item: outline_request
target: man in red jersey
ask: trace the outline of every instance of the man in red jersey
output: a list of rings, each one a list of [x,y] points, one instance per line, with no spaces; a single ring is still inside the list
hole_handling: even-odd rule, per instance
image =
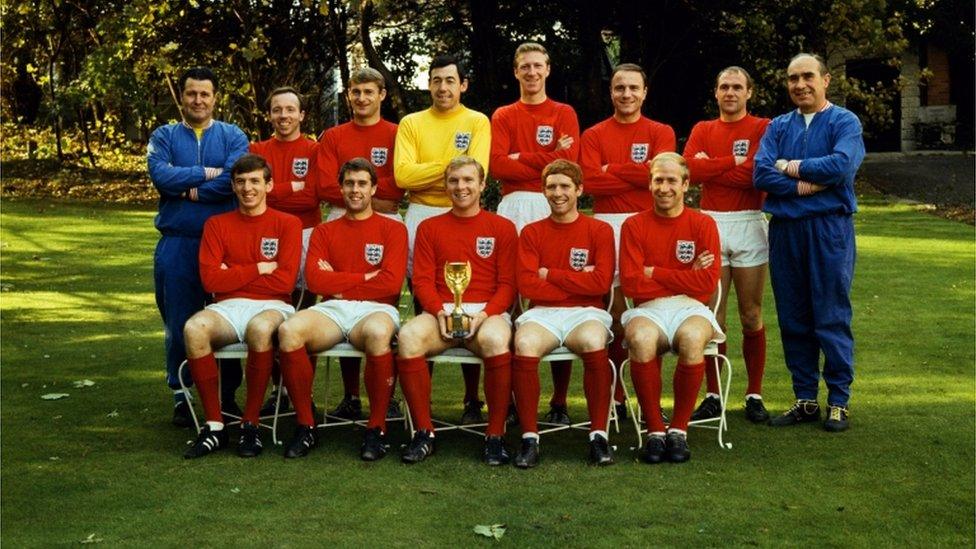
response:
[[[716,223],[711,217],[684,206],[684,196],[689,186],[689,174],[684,158],[674,153],[662,153],[651,160],[650,189],[654,199],[654,209],[633,216],[624,223],[621,236],[620,273],[623,291],[637,305],[622,315],[633,380],[638,400],[648,424],[649,436],[640,457],[649,464],[666,460],[677,463],[691,459],[687,441],[687,429],[704,373],[704,349],[710,341],[722,342],[725,336],[707,305],[719,279],[720,267],[713,255],[721,249]],[[665,426],[660,413],[661,375],[661,354],[673,349],[679,357],[674,377],[674,406],[672,420],[665,436]]]
[[[285,452],[285,458],[304,457],[317,442],[311,408],[313,369],[307,353],[322,352],[345,340],[366,353],[366,387],[370,402],[370,417],[361,452],[362,460],[373,461],[385,456],[386,413],[394,378],[394,365],[390,342],[400,323],[397,305],[406,270],[407,236],[404,224],[373,212],[370,201],[377,190],[377,176],[372,164],[364,158],[355,158],[346,162],[340,169],[341,187],[344,199],[344,217],[317,226],[311,239],[306,277],[311,291],[324,297],[324,301],[296,314],[278,329],[283,376],[295,407],[298,427]]]
[[[582,191],[582,171],[576,163],[560,159],[548,164],[542,175],[544,194],[551,208],[549,217],[526,226],[520,234],[517,279],[521,297],[531,300],[531,308],[517,318],[512,383],[523,433],[521,448],[513,462],[521,468],[535,467],[539,459],[539,439],[536,418],[540,394],[538,368],[540,358],[562,344],[582,358],[584,369],[583,383],[590,419],[590,462],[597,465],[613,464],[613,455],[608,443],[607,430],[612,380],[607,348],[612,320],[603,303],[603,298],[610,290],[614,269],[613,231],[607,223],[579,214],[576,203]]]
[[[550,59],[547,51],[541,44],[526,41],[516,49],[514,60],[514,74],[519,83],[520,99],[512,104],[498,108],[492,116],[492,128],[490,171],[492,176],[501,182],[502,199],[497,209],[498,214],[512,221],[519,232],[528,224],[548,217],[550,213],[549,203],[540,191],[539,182],[542,171],[551,162],[557,159],[577,160],[579,149],[579,126],[575,110],[569,105],[548,99],[546,88],[546,80],[550,73]],[[563,361],[551,364],[554,390],[546,420],[551,423],[572,424],[567,412],[566,398],[571,375],[572,362]]]
[[[620,262],[620,232],[623,222],[635,213],[645,211],[652,207],[652,197],[647,191],[648,163],[659,153],[676,151],[675,133],[671,127],[643,116],[641,110],[648,91],[646,74],[639,65],[626,63],[617,66],[613,71],[610,90],[615,114],[583,132],[580,156],[587,192],[594,197],[593,210],[595,217],[608,223],[613,227],[617,249],[618,267]],[[611,310],[614,320],[614,341],[610,351],[611,358],[619,367],[628,354],[623,348],[623,332],[619,318],[625,308],[623,297],[617,290]],[[626,409],[622,387],[619,383],[614,399],[619,417],[625,417]],[[613,284],[619,287],[619,275]]]
[[[727,299],[733,284],[736,292],[743,337],[742,351],[748,377],[745,400],[746,418],[755,423],[765,423],[770,419],[762,400],[762,382],[765,365],[766,343],[762,314],[762,302],[768,256],[767,221],[761,210],[764,194],[753,186],[753,160],[770,119],[751,116],[747,111],[747,102],[751,98],[753,83],[751,76],[741,67],[733,66],[721,70],[717,78],[715,94],[720,114],[718,119],[700,122],[693,127],[683,153],[690,171],[691,182],[702,186],[701,210],[716,220],[721,239],[722,292],[716,315],[720,326],[725,330]],[[706,370],[707,395],[692,416],[693,420],[717,417],[721,411],[718,380],[715,369],[710,363]],[[726,354],[725,342],[718,346],[721,354]]]
[[[202,457],[226,445],[228,438],[221,414],[217,364],[212,350],[243,341],[248,347],[246,370],[247,394],[237,453],[243,457],[255,457],[263,450],[257,428],[261,405],[271,372],[273,360],[273,336],[278,326],[294,312],[294,307],[287,302],[294,287],[301,253],[301,222],[297,217],[267,207],[267,196],[272,187],[270,167],[262,157],[247,153],[236,161],[231,169],[232,186],[238,201],[238,210],[211,217],[205,224],[199,256],[200,274],[205,291],[215,294],[215,302],[190,318],[183,328],[187,355],[191,373],[205,411],[206,423],[195,442],[183,453],[186,459]]]
[[[397,125],[381,118],[381,106],[386,96],[385,79],[377,70],[367,67],[354,71],[350,77],[347,93],[347,99],[354,115],[351,121],[328,129],[321,135],[317,154],[318,190],[320,199],[329,203],[330,207],[327,221],[343,218],[345,206],[338,175],[340,166],[354,158],[365,158],[373,164],[377,175],[376,191],[371,201],[372,211],[399,220],[399,203],[405,193],[394,182],[393,157]],[[345,396],[329,414],[333,416],[354,420],[362,419],[362,407],[360,399],[360,361],[354,358],[343,357],[340,361]],[[399,415],[399,408],[390,411],[394,417]]]
[[[463,346],[484,359],[484,384],[489,416],[483,458],[490,465],[502,465],[510,460],[502,439],[511,388],[511,323],[508,311],[515,297],[515,269],[517,254],[517,233],[511,221],[480,208],[480,199],[485,187],[485,171],[478,161],[468,156],[459,156],[450,161],[445,172],[446,189],[452,205],[449,211],[422,221],[417,230],[413,289],[424,311],[402,326],[398,340],[397,368],[402,389],[418,431],[402,455],[404,463],[418,463],[434,451],[434,431],[430,408],[431,380],[425,357],[436,355],[452,347]],[[470,262],[472,275],[464,296],[463,310],[470,316],[470,335],[459,342],[448,334],[446,321],[453,309],[453,295],[444,280],[443,269],[447,262]]]

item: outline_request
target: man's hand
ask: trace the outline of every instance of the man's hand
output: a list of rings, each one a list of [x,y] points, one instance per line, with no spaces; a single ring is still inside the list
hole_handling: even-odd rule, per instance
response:
[[[692,268],[694,270],[707,269],[713,265],[715,260],[715,256],[708,249],[699,254],[693,263]]]
[[[696,159],[708,159],[710,158],[707,153],[703,151],[700,151],[695,154],[693,158]]]
[[[226,263],[221,263],[220,268],[222,270],[228,270],[229,268]]]
[[[376,277],[381,271],[382,270],[375,270],[365,274],[364,279],[366,281],[368,281]]]
[[[652,266],[646,266],[643,268],[643,272],[645,277],[650,279],[653,275],[653,271],[654,267]]]
[[[187,192],[187,198],[192,201],[194,202],[198,201],[198,188],[195,187],[190,189]]]
[[[738,166],[746,162],[748,158],[746,157],[748,156],[735,155],[734,157],[735,161],[735,165]]]
[[[563,134],[558,140],[554,151],[567,150],[573,145],[574,141],[573,137],[567,134]]]
[[[437,313],[437,320],[441,339],[445,341],[452,341],[453,337],[448,333],[447,328],[447,320],[450,314],[443,310],[439,310]]]
[[[376,212],[383,213],[389,213],[394,214],[398,212],[398,207],[399,205],[397,201],[382,199],[374,197],[371,200],[372,209]]]
[[[814,183],[803,181],[799,181],[797,184],[797,194],[800,196],[808,196],[819,192],[827,188],[826,186]]]
[[[510,153],[508,156],[508,158],[512,159],[517,161],[520,157],[520,152],[516,152],[514,153]]]
[[[277,268],[278,264],[275,260],[270,262],[261,262],[257,263],[258,270],[260,275],[265,275],[273,273]]]
[[[483,311],[481,311],[470,316],[470,322],[469,335],[464,339],[470,340],[474,337],[481,325],[489,316]]]
[[[594,272],[595,270],[595,265],[588,265],[583,267],[582,271],[587,273]]]
[[[222,174],[224,168],[209,167],[205,167],[205,179],[210,180],[214,179]]]
[[[335,271],[329,262],[323,259],[319,259],[317,263],[319,269],[324,271],[333,272]]]
[[[301,191],[305,189],[305,181],[291,181],[291,188],[293,193],[296,193]]]
[[[608,169],[609,164],[605,164],[603,165],[602,165],[601,169],[603,173],[606,173]]]
[[[546,280],[549,272],[548,268],[542,267],[538,269],[538,275],[541,280]]]

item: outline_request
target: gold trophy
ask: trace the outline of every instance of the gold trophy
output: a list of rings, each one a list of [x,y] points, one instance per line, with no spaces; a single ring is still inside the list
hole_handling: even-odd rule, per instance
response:
[[[447,262],[444,266],[444,280],[454,297],[454,309],[446,321],[448,333],[455,339],[464,339],[469,335],[471,317],[462,310],[462,295],[471,280],[471,267],[470,262]]]

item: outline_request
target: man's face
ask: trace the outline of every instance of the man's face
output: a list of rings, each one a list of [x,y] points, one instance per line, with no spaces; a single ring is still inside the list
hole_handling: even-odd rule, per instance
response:
[[[347,90],[347,97],[353,111],[354,116],[358,119],[368,119],[374,116],[380,111],[382,101],[386,98],[386,89],[380,89],[376,82],[367,82],[365,83],[354,84]]]
[[[719,108],[723,114],[730,115],[738,115],[745,111],[747,107],[747,101],[752,97],[752,90],[746,87],[748,83],[746,77],[742,73],[736,72],[726,72],[719,77],[715,91],[715,95]]]
[[[519,55],[517,59],[515,71],[515,77],[519,82],[521,94],[532,95],[545,91],[545,85],[546,79],[550,73],[550,67],[546,55],[537,51],[531,51]]]
[[[684,179],[682,169],[677,163],[670,161],[660,161],[655,163],[650,175],[650,190],[655,202],[655,210],[662,213],[667,213],[679,208],[683,205],[683,199],[688,187],[688,181]]]
[[[562,216],[576,210],[578,199],[582,191],[581,187],[576,185],[570,177],[564,174],[550,174],[546,179],[543,191],[546,198],[549,204],[553,215],[558,216]]]
[[[480,197],[486,185],[479,176],[479,172],[476,166],[469,164],[457,168],[447,174],[446,179],[446,190],[454,207],[462,210],[469,209],[480,203]]]
[[[183,90],[181,100],[184,116],[187,122],[191,124],[203,124],[207,122],[212,118],[215,101],[215,92],[213,86],[213,82],[209,80],[198,80],[191,78],[187,78],[183,86]]]
[[[611,83],[611,98],[616,114],[622,116],[630,116],[640,111],[647,94],[647,88],[640,73],[632,71],[620,71],[613,76]]]
[[[301,124],[305,117],[305,113],[301,108],[299,98],[293,93],[284,93],[275,95],[271,98],[269,115],[277,136],[281,139],[289,139],[301,133]]]
[[[811,57],[802,57],[793,61],[788,68],[788,88],[791,99],[802,112],[809,114],[817,111],[823,106],[826,100],[826,90],[829,85],[830,75],[821,75],[818,61]]]
[[[340,185],[342,195],[346,208],[349,212],[356,213],[364,211],[370,206],[372,196],[375,194],[376,186],[372,184],[369,172],[364,170],[360,171],[347,170],[344,175]]]
[[[436,110],[445,112],[451,110],[460,104],[461,94],[467,90],[468,84],[467,80],[462,82],[459,76],[457,66],[452,64],[445,67],[436,68],[431,71],[429,78],[429,88],[432,99],[432,105]]]
[[[233,190],[238,200],[240,207],[245,210],[253,210],[265,204],[267,195],[273,184],[269,181],[265,180],[264,169],[259,169],[249,172],[239,173],[233,176],[232,184]]]

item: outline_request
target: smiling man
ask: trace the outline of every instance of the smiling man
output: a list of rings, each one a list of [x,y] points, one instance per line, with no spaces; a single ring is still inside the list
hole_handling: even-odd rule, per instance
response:
[[[339,172],[345,212],[343,217],[318,226],[312,236],[306,275],[311,291],[324,297],[323,301],[289,319],[278,330],[282,367],[286,385],[295,405],[298,427],[295,436],[286,448],[285,458],[303,457],[316,443],[311,397],[314,372],[307,353],[319,353],[345,340],[366,354],[366,387],[370,402],[370,416],[360,456],[364,461],[374,461],[385,456],[386,413],[394,380],[394,363],[390,344],[400,322],[397,306],[406,269],[407,237],[403,223],[372,212],[371,201],[377,190],[377,175],[371,163],[363,158],[354,158],[344,163]]]
[[[246,371],[247,399],[242,418],[238,454],[243,457],[255,457],[263,450],[257,427],[260,410],[272,369],[274,351],[272,338],[279,325],[294,312],[294,307],[287,302],[296,279],[301,251],[301,222],[297,217],[267,207],[267,196],[273,186],[270,167],[262,157],[248,153],[237,160],[230,171],[234,193],[238,200],[238,210],[212,217],[205,225],[199,257],[200,275],[205,289],[215,295],[215,302],[189,319],[184,328],[187,355],[191,373],[205,411],[206,423],[195,442],[183,453],[186,459],[202,457],[225,446],[228,438],[221,412],[218,390],[218,370],[213,351],[230,344],[244,342],[248,348]]]
[[[822,375],[828,390],[828,416],[822,425],[830,433],[848,429],[848,404],[854,373],[854,347],[850,293],[856,256],[853,216],[857,209],[853,180],[865,154],[860,121],[852,112],[828,102],[826,94],[831,78],[821,57],[801,52],[790,61],[787,72],[789,94],[797,109],[774,119],[768,127],[755,158],[755,188],[767,193],[764,210],[772,215],[769,227],[770,273],[786,363],[791,373],[796,401],[790,409],[770,422],[774,426],[786,426],[820,420],[818,397],[821,352],[824,357]]]
[[[745,398],[746,418],[755,423],[765,423],[769,418],[762,399],[762,383],[765,365],[766,341],[762,315],[762,301],[768,257],[767,222],[761,210],[764,194],[753,186],[753,159],[769,120],[749,115],[746,104],[752,95],[753,83],[751,76],[741,67],[731,66],[721,70],[717,77],[714,95],[719,108],[719,119],[700,122],[693,127],[684,150],[692,184],[702,185],[701,210],[716,220],[721,238],[722,292],[717,311],[717,319],[724,332],[728,297],[734,287],[742,332],[742,352],[748,377]],[[718,377],[714,366],[710,364],[706,370],[707,396],[692,416],[693,421],[716,417],[721,413]],[[719,345],[719,354],[726,355],[725,343]]]
[[[622,315],[633,381],[639,403],[647,420],[649,436],[639,455],[647,463],[658,463],[665,460],[676,463],[690,459],[687,437],[687,429],[704,373],[704,350],[709,341],[722,342],[726,337],[707,304],[719,280],[721,266],[713,259],[721,247],[714,219],[683,204],[689,184],[689,173],[684,158],[674,153],[662,153],[650,161],[650,188],[654,203],[652,209],[633,216],[624,223],[621,236],[620,269],[623,292],[634,301],[635,307]],[[660,413],[661,379],[661,355],[672,349],[679,357],[673,380],[674,404],[672,422],[666,427]]]
[[[418,463],[434,452],[434,429],[431,417],[431,377],[425,358],[462,345],[483,359],[485,368],[485,392],[489,415],[483,457],[490,466],[509,462],[509,454],[502,441],[511,388],[511,321],[508,311],[515,297],[515,267],[517,252],[517,233],[512,222],[480,208],[480,197],[485,188],[485,173],[478,161],[468,156],[460,156],[449,162],[444,175],[448,196],[452,205],[448,212],[431,218],[420,224],[417,233],[414,290],[424,310],[403,326],[399,333],[397,364],[402,389],[417,429],[415,436],[402,455],[404,463]],[[444,280],[443,271],[447,262],[471,262],[471,280],[464,294],[463,310],[471,316],[469,337],[460,341],[453,339],[447,332],[446,321],[454,305],[453,295]]]
[[[234,195],[230,182],[230,169],[236,160],[248,150],[248,139],[237,126],[214,120],[213,113],[219,88],[217,78],[210,69],[199,67],[187,70],[179,80],[182,121],[157,128],[150,138],[147,150],[148,174],[159,194],[159,204],[155,224],[161,235],[154,254],[155,300],[165,327],[165,359],[168,385],[176,398],[171,422],[183,428],[192,425],[188,403],[184,399],[178,376],[179,365],[186,359],[183,326],[190,317],[205,306],[207,297],[200,279],[198,257],[204,224],[212,216],[234,209]],[[239,411],[234,403],[234,392],[240,383],[240,367],[222,368],[224,403],[230,411]]]

